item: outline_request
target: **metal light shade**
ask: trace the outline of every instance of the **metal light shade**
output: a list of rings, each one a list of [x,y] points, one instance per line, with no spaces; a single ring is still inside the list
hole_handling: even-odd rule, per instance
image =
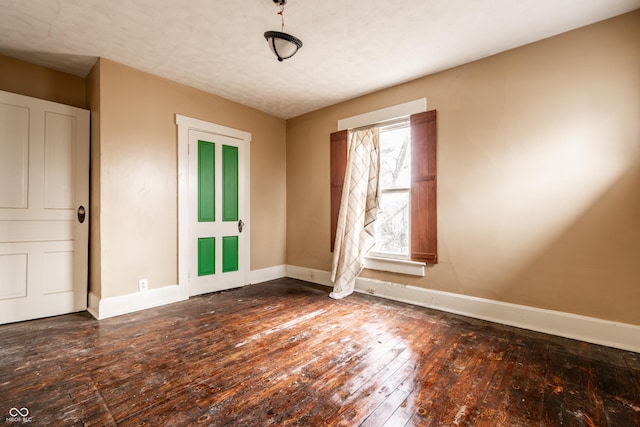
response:
[[[278,61],[282,61],[295,55],[299,48],[302,47],[302,42],[297,38],[287,33],[276,31],[266,31],[264,36],[268,43],[271,50],[277,57]]]

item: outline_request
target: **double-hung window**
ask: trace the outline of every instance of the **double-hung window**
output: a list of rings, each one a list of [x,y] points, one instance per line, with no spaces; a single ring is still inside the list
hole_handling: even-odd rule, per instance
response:
[[[380,161],[379,178],[380,196],[379,200],[380,208],[375,226],[376,245],[370,253],[372,256],[406,259],[410,259],[410,233],[411,153],[411,136],[408,118],[399,122],[379,128]]]
[[[380,124],[380,141],[381,163],[379,180],[381,193],[380,205],[381,209],[376,222],[376,245],[369,255],[376,260],[368,265],[380,265],[383,260],[401,263],[437,263],[437,169],[436,152],[437,144],[436,111],[432,110],[421,113],[413,114],[408,119]],[[346,163],[348,131],[344,130],[331,134],[331,244],[333,249]],[[400,272],[406,272],[403,268],[395,269],[384,266],[379,269]]]

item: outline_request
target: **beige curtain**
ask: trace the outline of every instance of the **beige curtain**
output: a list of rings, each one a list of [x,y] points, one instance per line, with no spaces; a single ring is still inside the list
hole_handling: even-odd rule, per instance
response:
[[[354,292],[356,278],[362,270],[362,257],[375,245],[374,232],[374,224],[379,208],[379,187],[378,180],[380,159],[379,146],[379,132],[377,126],[352,132],[349,135],[347,165],[341,202],[338,219],[331,279],[335,286],[329,297],[340,299]]]

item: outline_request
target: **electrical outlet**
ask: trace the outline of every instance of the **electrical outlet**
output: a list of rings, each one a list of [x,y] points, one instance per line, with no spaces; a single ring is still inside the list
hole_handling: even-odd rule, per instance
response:
[[[145,279],[140,279],[138,282],[139,292],[143,292],[148,290],[148,282],[147,278],[143,278]]]

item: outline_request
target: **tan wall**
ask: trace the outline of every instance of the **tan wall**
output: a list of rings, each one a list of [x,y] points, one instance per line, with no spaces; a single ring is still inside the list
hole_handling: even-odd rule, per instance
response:
[[[285,264],[286,224],[286,198],[285,121],[213,95],[138,71],[104,59],[98,61],[86,79],[74,76],[0,55],[0,89],[91,110],[92,134],[90,219],[91,223],[90,259],[90,291],[100,298],[137,292],[137,280],[147,276],[151,289],[177,283],[177,129],[175,123],[176,113],[251,132],[251,270]]]
[[[287,124],[287,264],[329,271],[332,265],[329,244],[329,133],[336,130],[337,120],[426,96],[429,109],[438,109],[438,213],[439,265],[429,266],[425,278],[366,271],[363,276],[412,285],[630,323],[640,323],[640,10],[606,21],[289,120]]]
[[[138,279],[148,277],[150,289],[177,283],[177,128],[175,122],[176,113],[252,133],[251,152],[251,270],[285,264],[286,202],[285,121],[258,111],[201,91],[141,72],[102,58],[99,63],[100,99],[100,148],[94,146],[93,156],[99,156],[99,176],[92,183],[93,192],[100,190],[99,230],[92,229],[92,238],[99,238],[99,267],[92,258],[92,269],[100,268],[100,293],[103,298],[137,292]]]
[[[81,108],[86,108],[85,97],[85,79],[80,77],[32,64],[0,54],[0,90],[37,98]]]
[[[90,217],[90,239],[89,243],[90,247],[89,252],[90,257],[89,280],[89,290],[95,295],[100,298],[102,296],[101,281],[101,242],[100,238],[101,194],[100,181],[101,169],[100,154],[101,150],[100,127],[101,108],[100,101],[100,62],[98,61],[90,72],[86,78],[86,100],[87,106],[91,111],[91,141],[90,180],[91,184],[89,213]]]

